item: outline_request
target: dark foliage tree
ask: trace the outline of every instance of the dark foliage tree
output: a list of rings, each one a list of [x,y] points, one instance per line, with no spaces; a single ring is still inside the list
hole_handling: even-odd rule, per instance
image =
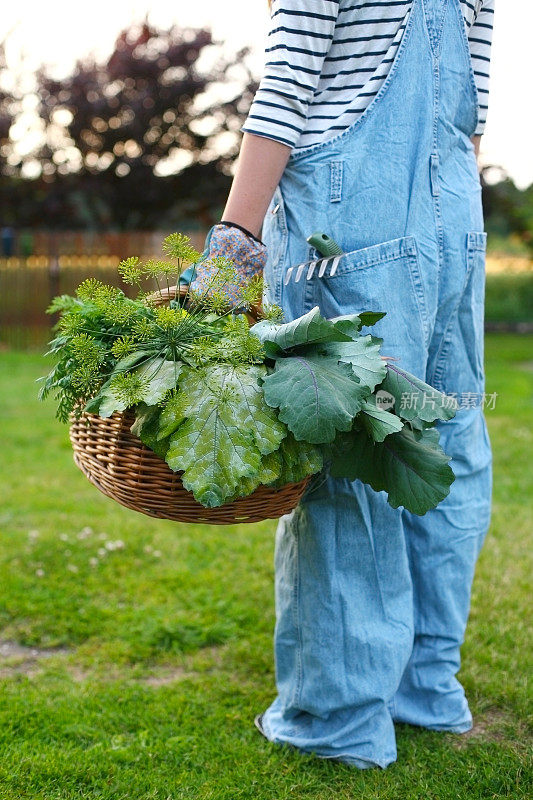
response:
[[[207,30],[159,30],[147,23],[120,33],[110,58],[103,64],[89,58],[79,62],[70,78],[54,80],[43,68],[38,76],[41,116],[45,126],[47,142],[38,155],[47,189],[40,219],[49,227],[83,227],[153,228],[173,223],[176,218],[194,217],[205,226],[212,223],[216,209],[222,204],[230,184],[230,166],[237,153],[239,131],[256,87],[244,62],[245,50],[230,58],[224,55]],[[202,68],[201,62],[211,62],[210,66]],[[220,101],[221,91],[229,100]]]
[[[0,84],[0,166],[1,174],[5,175],[7,171],[7,157],[10,151],[10,144],[9,133],[13,120],[13,101],[9,92],[7,92],[2,81]],[[3,79],[7,71],[7,67],[5,51],[5,40],[0,43],[0,79]]]
[[[498,170],[500,180],[493,182],[486,180],[496,168],[488,167],[482,170],[483,205],[487,232],[502,237],[514,235],[526,245],[533,257],[533,184],[523,190],[518,189],[513,182],[502,170]]]

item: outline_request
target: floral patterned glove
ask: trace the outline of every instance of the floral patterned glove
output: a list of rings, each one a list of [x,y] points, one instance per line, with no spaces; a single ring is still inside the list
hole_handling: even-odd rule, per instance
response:
[[[246,280],[263,273],[266,262],[267,254],[265,245],[245,229],[233,223],[221,222],[211,228],[207,236],[205,247],[202,257],[205,261],[198,262],[195,266],[196,275],[191,283],[191,290],[196,293],[209,293],[209,285],[217,267],[209,263],[209,259],[224,257],[232,261],[239,276]],[[225,292],[231,302],[236,302],[239,295],[239,287],[237,283],[226,285]]]

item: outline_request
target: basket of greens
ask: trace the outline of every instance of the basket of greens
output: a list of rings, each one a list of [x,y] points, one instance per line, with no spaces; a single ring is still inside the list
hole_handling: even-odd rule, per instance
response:
[[[185,236],[175,233],[164,240],[162,260],[125,259],[118,268],[124,281],[139,288],[137,299],[130,299],[121,290],[90,278],[77,287],[76,296],[57,296],[48,310],[60,315],[50,347],[56,363],[44,380],[39,396],[56,395],[58,419],[69,423],[75,463],[101,492],[141,514],[181,521],[205,521],[218,524],[280,517],[296,507],[312,475],[322,472],[368,483],[375,491],[386,490],[390,504],[422,515],[447,495],[454,476],[440,444],[436,422],[454,416],[456,405],[424,382],[391,364],[380,354],[381,339],[360,331],[383,317],[383,312],[367,312],[327,320],[315,308],[295,321],[283,323],[279,307],[261,308],[261,320],[250,326],[259,307],[264,286],[258,278],[241,283],[239,296],[229,304],[223,288],[237,279],[233,263],[219,257],[208,288],[200,295],[179,283],[187,264],[201,259]],[[396,401],[388,411],[379,406],[377,392],[386,390]],[[419,401],[402,408],[402,392],[416,393]],[[157,290],[143,291],[146,280],[156,283]]]

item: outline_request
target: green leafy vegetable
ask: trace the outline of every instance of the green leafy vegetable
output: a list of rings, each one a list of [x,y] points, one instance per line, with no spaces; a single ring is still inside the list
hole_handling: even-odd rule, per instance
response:
[[[370,335],[366,335],[349,342],[338,342],[319,345],[319,352],[330,357],[335,357],[340,361],[351,365],[353,373],[362,385],[367,387],[369,391],[373,391],[377,384],[383,380],[387,373],[386,365],[379,352],[382,340]]]
[[[349,430],[353,419],[360,410],[363,399],[369,391],[357,381],[349,365],[339,364],[335,358],[328,358],[317,355],[304,357],[295,355],[277,361],[273,372],[265,377],[263,388],[266,402],[272,407],[279,408],[279,418],[287,424],[297,440],[303,440],[315,444],[327,443],[333,441],[337,430]]]
[[[374,441],[381,442],[392,433],[400,431],[403,426],[403,422],[399,417],[387,410],[382,409],[378,407],[374,396],[371,396],[363,402],[360,420],[364,428]]]
[[[242,398],[247,408],[248,415],[246,424],[253,432],[255,442],[260,452],[264,455],[271,453],[278,449],[282,441],[288,433],[287,428],[280,420],[276,412],[266,403],[261,384],[267,374],[266,366],[253,366],[245,370],[236,368],[231,371],[227,371],[227,382],[234,388],[236,395]]]
[[[450,420],[455,414],[458,407],[455,399],[440,392],[415,376],[393,365],[387,364],[387,371],[380,388],[391,393],[395,399],[395,412],[405,420],[418,420],[428,422],[433,422],[438,419],[443,420]]]
[[[258,323],[251,328],[251,332],[257,336],[263,342],[269,342],[286,351],[299,345],[333,341],[339,342],[348,341],[355,335],[360,328],[360,318],[356,315],[348,315],[339,317],[335,320],[328,320],[321,316],[319,308],[317,306],[301,317],[288,323],[276,324],[266,320]]]
[[[276,450],[286,432],[268,408],[261,408],[260,394],[253,388],[259,378],[254,372],[216,366],[199,370],[183,367],[178,395],[182,397],[180,411],[186,418],[171,435],[167,461],[172,469],[185,471],[182,477],[184,486],[195,493],[195,497],[207,507],[219,506],[235,492],[236,488],[244,478],[252,478],[260,469],[261,455]],[[254,428],[252,412],[254,406],[259,409],[259,428]]]
[[[385,490],[388,494],[388,502],[394,508],[401,506],[418,515],[422,515],[442,501],[449,494],[449,488],[454,479],[454,474],[448,463],[450,459],[440,448],[438,431],[434,428],[415,433],[406,426],[399,432],[390,434],[381,442],[376,442],[364,431],[354,431],[351,435],[350,447],[338,452],[331,466],[331,474],[335,477],[344,477],[350,480],[360,479],[377,491]]]
[[[281,473],[275,484],[277,486],[282,486],[288,483],[295,483],[310,475],[317,473],[322,469],[323,463],[323,453],[321,447],[308,442],[297,441],[290,432],[281,443],[279,452],[282,460]]]
[[[268,485],[273,484],[280,478],[282,467],[282,460],[281,451],[277,450],[262,457],[259,469],[252,477],[245,477],[240,480],[236,487],[234,495],[230,499],[247,496],[257,489],[259,485],[264,484]],[[302,478],[307,476],[303,474]]]

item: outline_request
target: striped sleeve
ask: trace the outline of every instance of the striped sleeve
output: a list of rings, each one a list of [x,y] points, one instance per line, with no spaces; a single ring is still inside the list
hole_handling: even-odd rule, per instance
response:
[[[264,136],[294,147],[306,123],[309,104],[313,98],[334,33],[339,9],[339,0],[308,0],[304,3],[299,0],[273,0],[271,10],[271,24],[265,51],[265,66],[261,81],[242,131]]]
[[[495,0],[484,0],[475,20],[470,28],[468,35],[471,55],[479,101],[479,119],[475,135],[482,135],[485,128],[488,108],[490,63]]]

